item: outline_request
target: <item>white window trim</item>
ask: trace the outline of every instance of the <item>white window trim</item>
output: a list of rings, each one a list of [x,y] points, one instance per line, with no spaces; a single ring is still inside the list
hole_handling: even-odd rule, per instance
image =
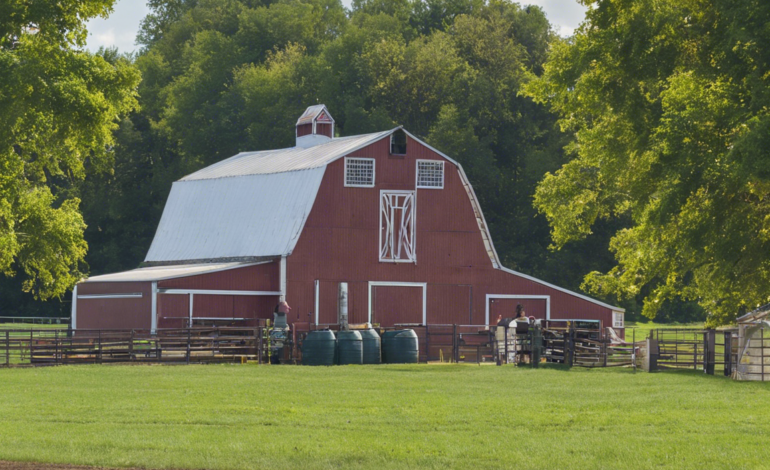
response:
[[[406,190],[380,190],[380,199],[378,217],[379,232],[378,233],[379,239],[378,243],[379,257],[379,262],[398,263],[417,263],[416,248],[416,236],[417,232],[416,227],[416,195],[417,197],[416,191]],[[412,247],[413,259],[392,259],[382,258],[382,202],[383,194],[412,194],[412,207],[411,219],[412,227]]]
[[[158,294],[169,295],[185,295],[189,294],[212,295],[250,296],[280,296],[284,294],[280,291],[251,291],[229,290],[217,290],[195,289],[189,289],[161,288],[156,290]]]
[[[405,282],[374,281],[373,281],[368,281],[368,323],[372,324],[373,304],[373,287],[381,286],[400,287],[422,287],[422,324],[427,326],[427,283]]]
[[[624,329],[625,327],[624,314],[625,313],[617,311],[613,311],[612,314],[612,324],[614,329]],[[620,319],[619,325],[618,326],[616,318],[619,317]]]
[[[320,280],[314,280],[314,300],[315,320],[315,324],[318,325],[319,323],[319,318],[320,296]]]
[[[521,299],[542,300],[546,300],[546,319],[551,320],[550,303],[550,295],[516,295],[494,294],[486,294],[485,317],[485,325],[490,325],[490,301],[493,299]]]
[[[441,160],[417,159],[415,165],[415,187],[418,189],[444,189],[445,175],[445,162]],[[441,181],[441,186],[419,186],[419,162],[440,163],[441,165],[442,178]]]
[[[375,186],[376,178],[376,162],[374,158],[354,157],[344,157],[344,187],[358,187],[371,188]],[[367,160],[372,162],[372,184],[367,185],[359,184],[348,184],[347,180],[348,170],[348,160]]]
[[[127,293],[105,294],[89,294],[77,295],[77,299],[109,299],[132,298],[142,298],[143,294],[141,292],[137,293]]]

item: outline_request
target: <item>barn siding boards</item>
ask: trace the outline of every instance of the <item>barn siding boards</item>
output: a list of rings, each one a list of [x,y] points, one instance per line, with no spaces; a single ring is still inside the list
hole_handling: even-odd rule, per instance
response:
[[[152,314],[152,280],[138,282],[102,282],[89,280],[78,284],[77,325],[78,329],[115,329],[120,328],[150,329]],[[257,264],[247,264],[241,267],[236,264],[225,264],[220,266],[235,266],[230,268],[207,273],[156,281],[159,289],[239,291],[265,291],[274,292],[279,290],[279,261]],[[193,318],[248,318],[252,324],[254,319],[271,318],[273,310],[278,301],[278,296],[252,296],[195,294],[193,302]],[[189,294],[168,294],[161,291],[157,296],[157,314],[158,328],[178,328],[185,327],[189,318]],[[79,298],[84,295],[132,293],[141,292],[143,297],[136,299],[103,298],[97,299]],[[166,275],[171,272],[185,271],[180,267],[141,269],[133,275],[144,277],[150,272]],[[118,278],[132,275],[128,272],[111,275]],[[196,266],[190,266],[192,273],[200,269]],[[108,275],[101,278],[111,279]]]
[[[366,285],[370,281],[427,282],[427,319],[430,324],[483,324],[486,320],[486,294],[550,296],[552,319],[599,319],[605,327],[611,325],[612,313],[611,309],[529,279],[495,268],[484,244],[476,217],[459,169],[451,161],[444,164],[444,189],[416,189],[416,160],[445,160],[442,156],[409,137],[406,155],[395,157],[389,154],[389,138],[382,139],[351,153],[350,157],[374,158],[375,162],[375,186],[371,188],[350,188],[344,186],[344,161],[340,159],[329,164],[312,209],[294,251],[287,259],[288,281],[288,300],[292,307],[301,311],[313,312],[315,307],[315,279],[320,281],[319,324],[334,324],[337,320],[336,285],[348,281],[350,293],[349,307],[351,324],[367,321],[368,293]],[[381,190],[416,190],[416,264],[379,262],[379,199]],[[394,290],[387,306],[398,320],[390,320],[386,323],[413,322],[411,317],[422,312],[411,312],[413,299]],[[545,301],[524,300],[526,313],[545,317]],[[502,302],[494,312],[511,310],[511,317],[517,303]],[[384,305],[381,292],[377,304]],[[490,313],[490,323],[498,317]]]
[[[183,289],[234,290],[259,291],[279,291],[279,262],[273,261],[271,262],[211,273],[160,281],[158,281],[158,287],[162,289],[168,288]]]
[[[78,284],[77,315],[77,329],[151,329],[152,282],[90,282]],[[142,293],[142,298],[85,298],[81,296],[93,295],[125,294]]]

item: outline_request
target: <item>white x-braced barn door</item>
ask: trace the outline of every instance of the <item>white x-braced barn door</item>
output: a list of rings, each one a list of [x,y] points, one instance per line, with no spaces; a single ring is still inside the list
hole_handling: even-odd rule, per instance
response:
[[[416,262],[415,243],[415,191],[382,190],[380,200],[380,261],[387,262]]]

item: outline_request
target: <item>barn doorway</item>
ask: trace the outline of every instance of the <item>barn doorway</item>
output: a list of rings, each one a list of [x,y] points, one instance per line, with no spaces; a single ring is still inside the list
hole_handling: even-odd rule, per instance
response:
[[[408,324],[421,325],[426,323],[427,284],[423,283],[393,282],[369,282],[369,322],[384,327],[389,327],[399,324]]]
[[[517,305],[521,304],[528,318],[532,316],[538,319],[546,319],[550,318],[550,296],[544,295],[522,295],[488,294],[486,300],[487,300],[486,311],[486,324],[496,324],[498,317],[506,318],[511,317],[515,317]]]

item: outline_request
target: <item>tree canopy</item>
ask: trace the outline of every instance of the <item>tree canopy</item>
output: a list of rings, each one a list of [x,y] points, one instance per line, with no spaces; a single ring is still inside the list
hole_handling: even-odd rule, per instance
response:
[[[87,247],[84,237],[85,224],[79,208],[77,185],[89,172],[110,171],[111,153],[118,116],[137,107],[136,90],[139,80],[139,72],[126,60],[81,51],[86,36],[85,21],[97,15],[106,16],[112,8],[112,0],[64,1],[57,2],[5,2],[0,9],[0,270],[7,275],[17,274],[23,289],[39,299],[59,297],[80,278]]]
[[[295,121],[307,105],[324,102],[334,115],[341,136],[378,131],[401,124],[462,162],[478,194],[504,264],[576,289],[587,265],[594,269],[610,269],[611,257],[597,237],[555,253],[548,252],[549,236],[547,221],[532,208],[533,190],[545,171],[554,171],[565,161],[562,147],[568,142],[558,128],[554,114],[520,94],[524,82],[541,73],[550,42],[555,36],[542,10],[507,1],[449,0],[355,1],[349,12],[336,0],[239,1],[229,0],[163,1],[150,2],[152,10],[138,36],[143,48],[135,62],[144,77],[139,89],[141,111],[131,114],[116,133],[116,173],[87,178],[83,189],[88,240],[92,243],[88,261],[93,273],[106,272],[136,267],[150,243],[172,181],[201,167],[243,151],[293,146]]]
[[[770,3],[759,0],[737,2],[694,0],[598,0],[583,2],[590,7],[585,21],[572,38],[554,41],[542,75],[527,85],[528,94],[558,113],[560,127],[573,138],[567,148],[571,160],[555,172],[547,174],[536,190],[535,203],[551,224],[555,247],[562,247],[590,235],[601,220],[622,220],[610,243],[618,264],[610,270],[590,272],[583,287],[596,295],[644,296],[643,314],[653,318],[665,302],[680,299],[697,301],[709,314],[710,325],[729,323],[738,313],[770,301],[770,146],[770,28]]]

